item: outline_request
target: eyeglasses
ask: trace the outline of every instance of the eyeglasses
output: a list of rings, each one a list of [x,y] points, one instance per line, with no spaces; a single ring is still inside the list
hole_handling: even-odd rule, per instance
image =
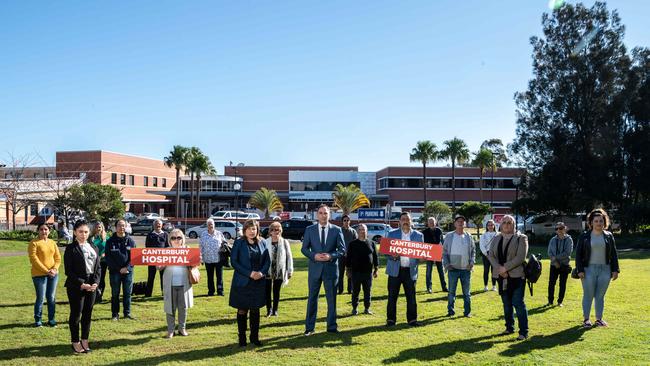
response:
[[[560,228],[556,228],[556,230],[565,230],[565,227],[558,227]]]
[[[182,240],[182,237],[178,236],[174,236],[169,238],[171,239],[169,240]]]

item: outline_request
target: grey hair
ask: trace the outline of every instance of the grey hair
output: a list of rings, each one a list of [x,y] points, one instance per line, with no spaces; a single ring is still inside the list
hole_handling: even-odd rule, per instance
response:
[[[163,224],[162,219],[158,218],[155,218],[153,222],[154,224],[158,222],[162,225]]]
[[[206,226],[211,223],[214,226],[215,223],[213,219],[212,218],[208,218],[206,221]]]

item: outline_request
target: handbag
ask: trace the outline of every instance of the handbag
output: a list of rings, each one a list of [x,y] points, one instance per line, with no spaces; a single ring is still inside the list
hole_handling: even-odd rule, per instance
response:
[[[223,266],[228,267],[230,267],[229,258],[231,254],[232,249],[232,245],[230,243],[224,242],[223,242],[219,251],[220,259],[220,260],[223,264]]]
[[[574,267],[572,271],[571,272],[571,278],[575,279],[579,279],[580,277],[578,275],[578,271],[577,266],[575,269]]]
[[[200,272],[198,268],[199,267],[190,267],[188,271],[188,277],[190,284],[198,284],[200,280]]]

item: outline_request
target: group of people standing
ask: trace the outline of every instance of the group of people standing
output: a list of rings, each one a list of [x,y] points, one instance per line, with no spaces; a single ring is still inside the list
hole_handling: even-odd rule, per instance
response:
[[[101,222],[94,225],[92,235],[88,223],[80,221],[74,225],[72,242],[66,247],[63,259],[66,277],[65,285],[70,305],[69,323],[73,353],[91,352],[89,337],[93,306],[102,297],[105,287],[104,276],[110,272],[112,320],[120,319],[120,289],[123,294],[123,318],[131,319],[131,292],[133,284],[133,267],[130,262],[130,250],[136,243],[125,232],[126,222],[119,219],[110,238]],[[338,333],[336,298],[343,290],[346,278],[352,297],[352,315],[358,315],[359,296],[362,288],[364,313],[371,314],[371,291],[373,279],[377,278],[379,263],[375,243],[368,238],[365,224],[352,229],[347,216],[343,218],[343,228],[330,224],[330,207],[321,204],[317,214],[318,222],[305,230],[301,253],[308,258],[308,296],[304,336],[315,333],[319,291],[324,286],[327,303],[327,332]],[[282,225],[278,222],[270,223],[268,239],[261,239],[259,223],[253,219],[244,222],[243,237],[235,240],[230,255],[233,275],[228,304],[236,310],[240,347],[247,344],[247,332],[250,325],[249,342],[259,346],[260,309],[266,306],[267,316],[277,316],[281,288],[287,285],[294,272],[292,252],[288,241],[282,237]],[[528,337],[528,317],[525,302],[525,282],[524,265],[528,251],[528,237],[516,231],[514,217],[507,215],[502,218],[499,233],[493,220],[488,221],[479,245],[484,265],[484,290],[488,291],[491,271],[492,290],[498,289],[504,308],[505,326],[504,334],[513,334],[515,311],[518,320],[520,341]],[[583,326],[608,326],[603,319],[604,297],[611,280],[616,280],[620,271],[614,237],[608,230],[609,218],[603,209],[595,209],[587,217],[589,229],[580,236],[576,248],[575,271],[583,286]],[[447,281],[440,275],[442,290],[448,292],[448,316],[454,316],[457,284],[460,280],[463,296],[463,316],[471,317],[470,278],[475,262],[475,243],[465,229],[465,217],[459,215],[454,218],[454,230],[443,236],[434,219],[430,218],[422,234],[412,228],[410,214],[406,211],[400,215],[399,228],[389,231],[388,238],[442,244],[442,263],[427,262],[427,289],[430,293],[433,266],[447,272]],[[48,238],[50,228],[43,224],[38,226],[38,237],[31,242],[28,249],[36,298],[34,309],[35,326],[42,326],[43,300],[48,300],[48,326],[55,326],[55,299],[61,256],[55,242]],[[187,310],[193,306],[192,273],[197,267],[176,266],[158,267],[148,268],[147,296],[151,296],[156,274],[159,273],[168,327],[166,337],[171,338],[176,334],[186,337]],[[396,306],[400,291],[403,286],[407,304],[406,319],[409,326],[419,326],[415,286],[418,275],[418,259],[394,255],[387,256],[388,296],[385,326],[394,326],[397,320]],[[550,261],[548,303],[553,305],[555,284],[559,278],[558,306],[563,306],[573,244],[562,222],[556,225],[557,235],[550,240],[548,251]],[[208,220],[199,241],[202,261],[208,274],[208,296],[223,296],[223,259],[220,254],[226,238],[214,228],[214,221]],[[185,235],[176,228],[168,234],[162,230],[162,222],[156,222],[146,241],[146,247],[185,247]],[[595,324],[589,320],[593,301],[597,310]]]

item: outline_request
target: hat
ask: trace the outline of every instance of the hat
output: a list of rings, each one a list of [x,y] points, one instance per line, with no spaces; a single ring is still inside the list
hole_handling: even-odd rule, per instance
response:
[[[466,217],[462,215],[459,214],[454,217],[454,222],[458,221],[457,220],[462,218],[465,221],[467,221]]]

